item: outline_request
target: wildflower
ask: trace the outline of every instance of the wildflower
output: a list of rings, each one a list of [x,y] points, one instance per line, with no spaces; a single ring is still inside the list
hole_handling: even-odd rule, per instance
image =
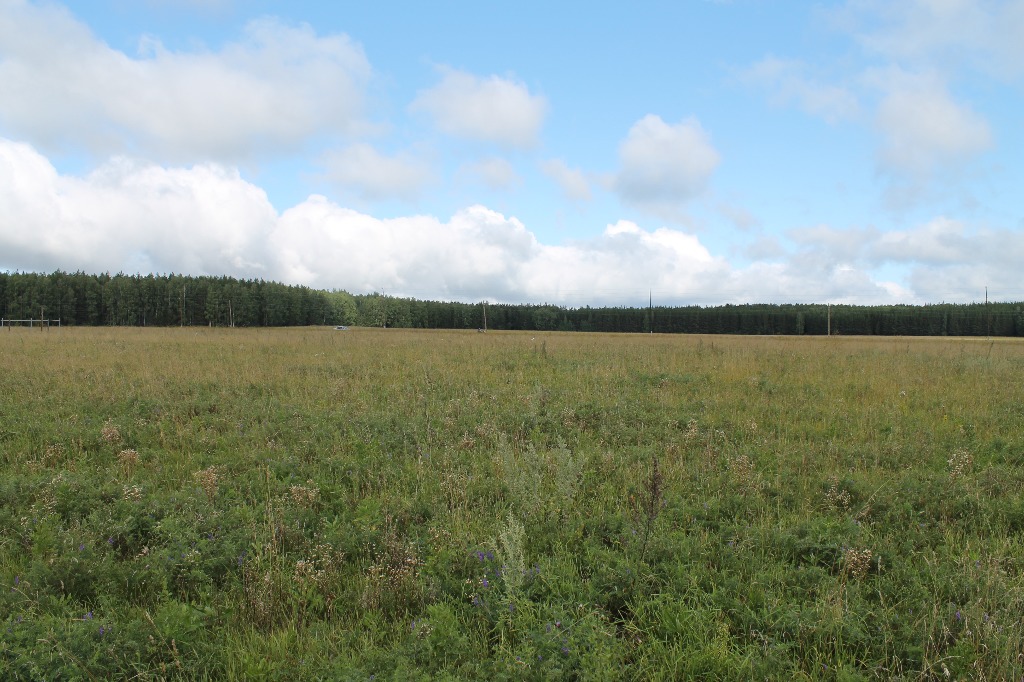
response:
[[[860,550],[853,548],[844,548],[844,562],[847,570],[850,576],[856,579],[863,578],[868,572],[870,568],[873,556],[873,552],[869,549]]]
[[[88,611],[83,618],[83,620],[92,620],[93,618],[93,611]]]
[[[950,472],[949,474],[951,479],[959,478],[965,475],[973,463],[973,455],[965,449],[961,449],[954,452],[948,461]]]
[[[113,424],[112,420],[108,420],[102,428],[101,436],[104,441],[108,443],[115,443],[120,442],[122,438],[118,428]]]

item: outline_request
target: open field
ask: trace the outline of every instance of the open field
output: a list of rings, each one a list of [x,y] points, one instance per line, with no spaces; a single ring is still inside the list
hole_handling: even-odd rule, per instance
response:
[[[1024,667],[1024,342],[1018,340],[680,336],[292,329],[69,328],[0,331],[0,620],[0,679],[685,679],[1022,679]]]

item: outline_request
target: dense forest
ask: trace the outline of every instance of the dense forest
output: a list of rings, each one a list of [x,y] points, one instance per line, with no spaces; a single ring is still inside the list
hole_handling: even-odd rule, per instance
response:
[[[1024,336],[1024,303],[999,303],[869,306],[806,304],[767,304],[667,307],[566,308],[552,305],[437,302],[376,295],[352,295],[343,291],[326,291],[259,280],[241,280],[228,277],[59,273],[0,273],[0,316],[5,320],[60,320],[61,325],[188,326],[248,326],[356,325],[419,328],[627,332],[726,334],[849,335]]]

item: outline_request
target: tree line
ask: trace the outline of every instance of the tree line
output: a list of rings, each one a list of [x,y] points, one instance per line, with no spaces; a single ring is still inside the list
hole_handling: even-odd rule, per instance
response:
[[[0,272],[0,307],[4,320],[59,319],[62,325],[180,326],[274,326],[353,325],[382,327],[509,330],[719,334],[993,336],[1024,336],[1024,303],[994,303],[868,306],[808,304],[766,304],[664,307],[588,307],[570,308],[545,304],[495,304],[428,301],[372,294],[358,295],[251,279],[243,280],[229,277],[66,273],[59,271],[49,274]]]

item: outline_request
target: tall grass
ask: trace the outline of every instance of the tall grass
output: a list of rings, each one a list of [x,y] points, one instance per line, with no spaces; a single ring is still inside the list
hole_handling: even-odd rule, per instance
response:
[[[1021,377],[1024,343],[1004,340],[679,336],[184,328],[0,331],[0,620],[0,679],[681,679],[1020,679],[1024,673],[1024,388]]]

